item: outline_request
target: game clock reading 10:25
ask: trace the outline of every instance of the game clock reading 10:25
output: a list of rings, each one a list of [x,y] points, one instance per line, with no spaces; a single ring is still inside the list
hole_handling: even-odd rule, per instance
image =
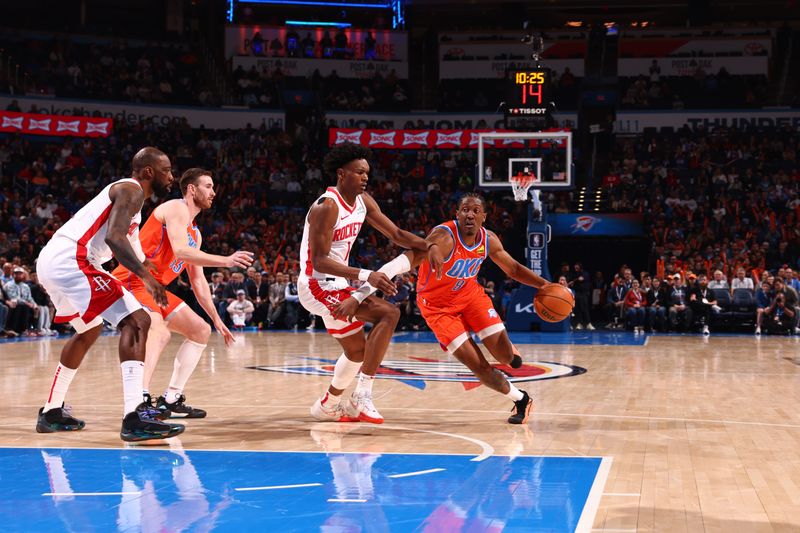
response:
[[[514,115],[544,115],[547,110],[548,99],[546,94],[548,70],[536,70],[514,71],[509,72],[510,88],[508,98],[508,113]]]

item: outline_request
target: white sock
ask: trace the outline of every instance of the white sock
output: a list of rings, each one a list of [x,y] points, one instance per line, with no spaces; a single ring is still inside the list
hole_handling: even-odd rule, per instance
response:
[[[43,413],[55,408],[60,408],[62,405],[70,384],[78,369],[71,369],[59,363],[55,372],[53,381],[48,399],[44,406]]]
[[[342,353],[339,357],[335,365],[333,378],[330,385],[337,389],[343,390],[347,388],[358,373],[363,362],[355,362],[348,359],[345,353]]]
[[[359,375],[359,377],[355,392],[356,394],[360,394],[371,395],[372,391],[372,387],[375,377],[367,375],[362,372]]]
[[[123,384],[124,412],[125,415],[135,411],[137,406],[142,403],[143,378],[144,374],[144,361],[129,360],[121,363],[122,380]]]
[[[510,399],[515,402],[521,400],[524,396],[522,392],[509,382],[509,386],[510,388],[509,392],[505,394]]]
[[[164,393],[168,403],[174,403],[183,390],[189,378],[198,364],[206,345],[197,343],[186,338],[179,348],[175,357],[173,371],[168,390]]]
[[[385,273],[390,280],[393,280],[396,276],[407,272],[411,270],[411,265],[409,260],[405,254],[401,254],[378,269],[378,272]],[[366,281],[358,290],[357,292],[366,294],[365,298],[378,290]]]

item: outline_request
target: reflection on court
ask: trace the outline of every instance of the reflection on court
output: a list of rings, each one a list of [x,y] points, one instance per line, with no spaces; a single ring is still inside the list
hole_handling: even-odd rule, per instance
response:
[[[242,531],[254,528],[265,531],[312,530],[364,531],[499,531],[505,528],[523,530],[574,531],[585,512],[584,522],[590,523],[597,509],[587,507],[590,491],[598,476],[603,459],[583,457],[493,457],[477,462],[467,455],[408,455],[404,454],[189,451],[178,449],[56,449],[8,448],[0,450],[0,488],[4,495],[3,528],[18,531],[91,530],[144,532],[194,530]],[[318,441],[337,436],[323,431],[310,437]],[[20,483],[14,472],[25,472],[25,483]]]

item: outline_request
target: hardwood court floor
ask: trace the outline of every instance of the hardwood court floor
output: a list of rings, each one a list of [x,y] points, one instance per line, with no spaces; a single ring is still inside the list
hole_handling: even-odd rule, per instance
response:
[[[410,372],[426,374],[426,381],[389,379],[375,381],[374,402],[386,418],[385,425],[315,423],[307,412],[330,378],[313,373],[340,354],[337,344],[324,333],[244,333],[234,349],[226,349],[216,334],[187,389],[188,403],[209,410],[208,419],[188,421],[180,443],[185,449],[468,454],[611,457],[613,461],[592,527],[592,531],[800,531],[800,338],[732,336],[650,336],[645,345],[631,334],[597,333],[591,346],[571,343],[579,336],[563,335],[559,344],[525,344],[533,340],[551,340],[533,335],[512,336],[527,363],[548,362],[585,368],[587,373],[516,384],[530,392],[537,402],[529,424],[523,427],[506,424],[510,401],[488,389],[458,382],[457,365],[438,365],[427,361],[448,361],[438,345],[410,335],[398,335],[387,356],[389,373],[407,378]],[[122,406],[115,336],[104,336],[86,358],[66,398],[76,414],[88,422],[85,430],[69,434],[38,434],[34,431],[36,410],[43,404],[64,339],[0,344],[3,366],[0,393],[5,410],[0,429],[0,447],[122,447],[118,435]],[[173,338],[156,373],[152,389],[160,393],[166,385],[179,341]],[[558,367],[530,366],[554,376]]]

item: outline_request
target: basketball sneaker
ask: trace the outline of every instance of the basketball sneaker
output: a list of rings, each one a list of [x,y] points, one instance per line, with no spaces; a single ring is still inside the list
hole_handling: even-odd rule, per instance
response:
[[[70,411],[62,404],[62,408],[55,408],[43,413],[43,407],[39,409],[36,430],[39,433],[49,433],[63,431],[74,431],[83,429],[85,426],[85,422],[72,416]]]
[[[146,405],[144,401],[137,409],[125,416],[122,421],[120,436],[123,441],[134,442],[169,438],[179,435],[185,430],[185,426],[177,424],[171,424],[165,423],[155,418],[155,414],[151,405]]]
[[[324,398],[318,398],[310,409],[310,413],[313,418],[319,421],[344,422],[358,422],[359,420],[357,414],[354,416],[350,416],[345,410],[341,402],[340,402],[332,406],[322,404]],[[329,397],[327,392],[325,398]]]
[[[176,401],[172,403],[167,402],[164,396],[160,396],[157,401],[156,406],[157,409],[163,412],[171,413],[171,418],[205,418],[207,414],[204,410],[192,407],[185,404],[185,395],[182,394],[178,396]]]
[[[514,402],[514,406],[512,409],[512,414],[508,419],[509,424],[524,424],[528,421],[529,413],[533,405],[533,401],[526,391],[520,391],[524,394],[521,400]]]
[[[372,401],[371,395],[367,394],[356,394],[355,391],[346,404],[345,410],[349,416],[356,417],[359,421],[377,424],[382,424],[385,420],[375,407]]]
[[[170,418],[171,412],[167,408],[162,409],[158,407],[157,402],[152,398],[150,394],[145,393],[143,396],[143,402],[137,407],[137,411],[147,412],[149,417],[159,420],[165,420]]]

